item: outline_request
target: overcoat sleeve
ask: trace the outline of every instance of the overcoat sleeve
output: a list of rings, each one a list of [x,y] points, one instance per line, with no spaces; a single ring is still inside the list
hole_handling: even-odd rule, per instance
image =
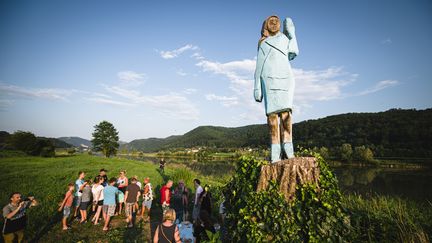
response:
[[[285,18],[283,26],[284,26],[283,31],[283,33],[287,36],[289,40],[288,49],[288,56],[290,61],[294,59],[299,53],[298,44],[297,46],[297,41],[295,33],[295,27],[291,18]]]
[[[258,49],[258,51],[256,63],[255,75],[254,90],[254,97],[257,102],[261,102],[263,97],[262,86],[261,75],[265,59],[265,55],[264,51],[260,46]]]

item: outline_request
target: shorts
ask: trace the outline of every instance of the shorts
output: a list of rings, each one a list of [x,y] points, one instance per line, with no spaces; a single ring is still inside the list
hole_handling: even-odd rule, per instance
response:
[[[118,203],[123,203],[124,201],[124,193],[120,191],[118,194]]]
[[[80,196],[74,196],[73,204],[75,207],[79,207],[81,203],[82,197]]]
[[[102,207],[103,212],[109,216],[114,216],[116,208],[116,205],[103,205],[103,209]]]
[[[118,187],[119,191],[121,191],[124,195],[126,191],[126,187],[128,186],[123,186],[125,187]]]
[[[97,201],[96,205],[99,206],[103,206],[103,200],[98,200],[100,201]],[[94,203],[94,202],[93,201],[93,203]]]
[[[63,211],[63,216],[64,218],[68,218],[71,212],[71,208],[67,206],[64,206]]]
[[[143,201],[143,206],[144,206],[149,209],[150,209],[152,204],[152,200],[148,200],[150,201]]]
[[[18,241],[18,242],[22,242],[24,237],[24,229],[23,229],[10,233],[3,234],[4,243],[5,242],[15,242],[14,239]]]
[[[90,203],[90,201],[86,201],[88,202],[81,202],[80,206],[80,210],[87,210],[88,207]]]
[[[124,203],[126,204],[125,207],[126,216],[132,216],[132,214],[135,210],[135,202],[133,203]]]

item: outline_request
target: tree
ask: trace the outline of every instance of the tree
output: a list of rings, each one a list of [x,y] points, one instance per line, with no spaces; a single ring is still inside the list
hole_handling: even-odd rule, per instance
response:
[[[355,159],[359,161],[363,161],[368,162],[373,161],[373,153],[371,149],[367,148],[364,145],[362,146],[355,147],[353,155],[354,159]]]
[[[45,157],[51,157],[55,156],[55,147],[52,142],[52,141],[46,138],[36,137],[33,133],[29,132],[21,131],[16,131],[7,139],[6,144],[6,149],[17,150],[22,151],[29,155],[37,156],[39,155]]]
[[[38,155],[36,150],[37,144],[37,139],[35,135],[33,133],[24,131],[17,131],[11,135],[7,141],[7,148],[9,149],[22,151],[28,154],[29,155]]]
[[[352,153],[353,153],[351,145],[347,143],[344,143],[340,148],[340,159],[343,161],[348,161],[348,162],[352,160]]]
[[[93,135],[92,143],[95,151],[102,151],[103,154],[107,157],[109,157],[116,154],[119,147],[119,140],[118,133],[114,126],[110,122],[106,121],[102,121],[97,125],[94,126],[95,130],[92,135]]]

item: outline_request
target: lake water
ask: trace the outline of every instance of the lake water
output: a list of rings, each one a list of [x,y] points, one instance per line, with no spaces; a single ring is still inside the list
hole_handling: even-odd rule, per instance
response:
[[[341,190],[345,193],[357,193],[363,195],[370,195],[377,194],[382,195],[397,196],[408,199],[412,199],[419,202],[432,202],[432,169],[428,168],[411,169],[407,168],[392,168],[370,167],[339,166],[332,168],[338,179]]]
[[[336,166],[331,168],[338,179],[339,185],[343,193],[347,194],[352,193],[357,193],[363,195],[381,195],[396,196],[421,202],[432,202],[432,168],[397,168],[346,166]],[[166,158],[167,166],[171,164],[181,164],[203,175],[210,175],[216,177],[221,177],[234,172],[234,162],[229,160],[221,161],[204,161],[204,162],[193,160],[189,158]],[[159,158],[149,157],[142,158],[132,157],[127,157],[136,160],[151,161],[154,163],[159,163]]]

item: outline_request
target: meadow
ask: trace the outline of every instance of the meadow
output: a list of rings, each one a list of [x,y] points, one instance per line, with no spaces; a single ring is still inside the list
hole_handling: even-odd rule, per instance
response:
[[[13,153],[13,157],[4,157],[0,159],[0,174],[2,178],[0,185],[0,203],[2,207],[8,203],[10,192],[20,191],[25,196],[34,195],[40,204],[28,210],[29,222],[26,231],[26,240],[38,242],[141,242],[149,240],[153,229],[160,220],[161,212],[156,197],[153,207],[151,224],[138,223],[136,228],[131,230],[125,229],[124,217],[117,216],[113,224],[113,228],[108,234],[102,233],[102,226],[94,226],[89,224],[79,225],[76,222],[72,223],[72,231],[62,232],[59,220],[61,216],[57,211],[58,205],[66,191],[66,185],[76,180],[78,171],[82,170],[86,172],[88,178],[94,178],[102,167],[107,169],[109,177],[118,175],[119,170],[125,169],[129,177],[137,175],[141,181],[145,177],[150,177],[156,191],[168,178],[177,181],[183,179],[193,192],[192,180],[196,177],[201,178],[204,184],[211,184],[215,189],[225,184],[226,177],[214,176],[194,170],[180,164],[168,164],[165,173],[160,173],[157,164],[149,161],[138,161],[121,158],[105,158],[82,154],[69,156],[65,155],[49,158],[21,156]],[[423,204],[394,197],[387,197],[375,195],[366,198],[356,195],[344,195],[342,204],[351,219],[351,229],[347,239],[354,242],[386,242],[390,241],[405,242],[428,242],[432,233],[432,205],[429,201]],[[216,202],[214,207],[216,210],[218,206]],[[4,222],[1,218],[0,225]]]
[[[60,213],[57,212],[58,204],[62,199],[68,183],[76,180],[79,171],[86,171],[86,178],[94,178],[102,167],[108,171],[108,177],[117,177],[120,170],[126,170],[128,177],[137,175],[141,182],[146,176],[150,178],[155,191],[168,179],[176,181],[183,179],[189,188],[193,189],[192,181],[198,175],[183,167],[172,167],[168,166],[163,174],[159,173],[158,166],[151,162],[136,161],[118,158],[105,158],[87,155],[78,155],[68,156],[64,155],[53,158],[31,157],[24,156],[4,158],[0,158],[0,174],[2,178],[0,185],[0,203],[2,207],[8,203],[10,193],[16,191],[22,193],[24,197],[32,195],[38,200],[39,205],[28,210],[29,222],[26,231],[26,240],[44,242],[94,242],[98,240],[105,242],[118,242],[138,240],[142,238],[147,240],[150,230],[142,224],[135,230],[126,231],[123,226],[123,220],[119,221],[118,229],[114,230],[107,234],[103,234],[101,226],[94,227],[89,224],[79,227],[76,223],[72,224],[72,231],[63,234],[60,229]],[[200,177],[204,183],[209,183],[213,185],[222,184],[210,177]],[[160,217],[156,199],[154,203],[153,218],[157,221]],[[0,223],[3,226],[3,217]]]

